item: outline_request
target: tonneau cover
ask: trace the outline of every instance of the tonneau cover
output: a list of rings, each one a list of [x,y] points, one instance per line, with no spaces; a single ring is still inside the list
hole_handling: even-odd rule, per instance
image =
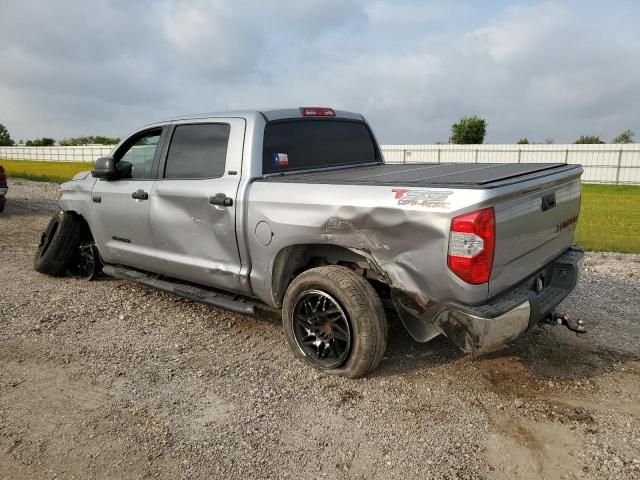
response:
[[[576,176],[581,173],[581,166],[561,163],[518,164],[508,163],[465,163],[425,164],[381,164],[370,166],[361,166],[311,172],[287,172],[280,175],[266,176],[257,181],[318,184],[389,185],[396,185],[426,187],[448,187],[493,188],[568,171],[575,170]]]

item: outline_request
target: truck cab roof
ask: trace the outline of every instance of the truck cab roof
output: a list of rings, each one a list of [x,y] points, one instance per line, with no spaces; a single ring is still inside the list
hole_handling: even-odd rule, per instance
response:
[[[255,119],[260,117],[267,122],[288,119],[296,119],[306,117],[302,113],[302,109],[311,107],[299,107],[297,108],[263,109],[259,110],[238,110],[219,112],[212,112],[188,114],[181,115],[167,119],[161,122],[155,122],[149,125],[163,124],[171,122],[190,120],[214,120],[217,118],[227,118],[231,117],[250,118]],[[364,117],[360,114],[348,111],[331,109],[336,115],[320,117],[323,118],[332,118],[364,121]]]

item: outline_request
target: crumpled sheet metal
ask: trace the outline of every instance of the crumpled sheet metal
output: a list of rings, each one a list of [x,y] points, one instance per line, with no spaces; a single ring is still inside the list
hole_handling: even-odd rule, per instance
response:
[[[394,293],[394,303],[400,319],[415,340],[425,342],[443,333],[442,329],[433,323],[438,312],[428,307],[436,307],[435,302],[424,292],[431,292],[438,287],[433,278],[442,278],[442,270],[438,276],[435,271],[439,268],[446,268],[446,246],[444,250],[444,263],[441,267],[433,260],[438,258],[436,245],[446,245],[449,219],[439,222],[437,217],[419,212],[405,210],[374,208],[367,212],[357,209],[343,207],[333,216],[328,219],[325,225],[323,236],[324,242],[345,245],[367,257],[382,274]],[[442,224],[447,225],[443,231]],[[428,272],[434,272],[431,276]]]
[[[448,237],[448,218],[442,219],[432,213],[416,218],[415,211],[395,210],[375,208],[365,213],[358,209],[344,207],[338,210],[337,215],[330,217],[326,223],[323,238],[327,243],[348,244],[363,250],[368,258],[383,272],[392,290],[394,303],[399,316],[406,328],[416,341],[425,342],[443,333],[463,351],[469,353],[479,353],[492,350],[513,340],[528,328],[530,310],[528,303],[515,310],[495,319],[485,319],[447,309],[426,292],[438,292],[445,297],[452,292],[446,291],[446,248]]]
[[[496,318],[488,319],[477,317],[464,313],[452,310],[446,311],[437,318],[436,323],[448,338],[465,353],[484,353],[489,352],[514,340],[527,330],[531,312],[530,303],[527,301],[516,308]]]
[[[459,211],[478,204],[486,199],[486,192],[463,190],[440,192],[436,189],[402,189],[386,186],[299,184],[289,183],[285,186],[274,182],[254,183],[250,192],[249,231],[259,222],[267,222],[274,233],[273,241],[268,246],[260,245],[252,235],[248,238],[253,266],[251,274],[251,284],[258,296],[276,304],[272,288],[273,262],[279,252],[291,245],[320,244],[344,247],[367,258],[380,277],[394,290],[413,300],[415,304],[424,306],[436,299],[451,299],[470,304],[487,300],[488,286],[465,284],[449,271],[447,265],[448,236],[451,218]],[[437,332],[427,324],[420,335],[412,328],[408,313],[404,317],[407,327],[418,338],[431,339]]]

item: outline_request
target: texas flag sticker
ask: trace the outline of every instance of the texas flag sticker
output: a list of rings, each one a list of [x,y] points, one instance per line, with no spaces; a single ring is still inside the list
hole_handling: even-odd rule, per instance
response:
[[[285,153],[273,153],[273,162],[275,167],[287,167],[288,165],[288,155]]]

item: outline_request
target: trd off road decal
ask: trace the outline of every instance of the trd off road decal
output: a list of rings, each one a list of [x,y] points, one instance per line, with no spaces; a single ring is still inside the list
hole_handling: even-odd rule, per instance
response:
[[[407,189],[392,189],[399,206],[407,205],[434,208],[448,208],[449,204],[447,200],[454,191],[417,190]]]

